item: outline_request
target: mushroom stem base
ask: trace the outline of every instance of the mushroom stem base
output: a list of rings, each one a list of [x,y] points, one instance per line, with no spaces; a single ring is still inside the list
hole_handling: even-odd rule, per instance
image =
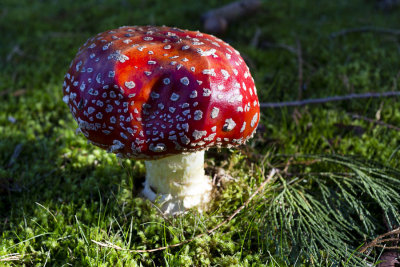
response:
[[[143,184],[144,188],[142,194],[153,202],[159,202],[162,210],[164,214],[173,215],[181,213],[190,208],[196,207],[200,212],[206,209],[206,204],[210,201],[211,197],[212,186],[210,178],[205,175],[204,168],[204,151],[200,151],[192,153],[172,156],[156,160],[145,161],[146,171],[146,179]]]

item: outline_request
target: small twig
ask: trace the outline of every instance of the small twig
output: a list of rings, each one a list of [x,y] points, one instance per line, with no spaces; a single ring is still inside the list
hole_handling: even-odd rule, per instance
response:
[[[11,61],[15,54],[16,55],[23,56],[24,54],[25,53],[21,50],[19,45],[17,45],[19,44],[15,45],[11,51],[10,53],[9,51],[7,58],[6,56],[6,61],[9,62]]]
[[[34,203],[36,204],[44,209],[52,216],[56,223],[57,222],[58,222],[56,217],[55,216],[48,208],[37,202]]]
[[[296,101],[278,102],[274,102],[260,103],[260,108],[272,108],[291,107],[302,106],[312,104],[320,104],[324,103],[340,101],[356,99],[373,98],[392,97],[396,96],[400,96],[400,91],[393,91],[389,92],[385,92],[379,93],[375,92],[371,92],[356,94],[352,94],[340,96],[334,96],[322,98],[310,99],[300,100]]]
[[[398,238],[385,238],[387,239],[382,239],[378,241],[377,242],[377,243],[392,242],[400,242],[400,239]]]
[[[172,221],[164,214],[160,208],[151,201],[149,201],[151,205],[155,208],[164,219],[164,220],[168,221],[168,223],[172,224]]]
[[[380,244],[382,241],[383,243],[384,237],[385,237],[397,234],[400,234],[400,228],[397,228],[393,230],[383,234],[379,236],[372,241],[368,243],[361,247],[359,251],[360,253],[364,253],[366,251],[370,248],[377,247],[384,247],[387,249],[396,249],[400,248],[398,246],[388,247]],[[399,241],[400,241],[400,239],[396,239]],[[389,240],[392,241],[394,240]]]
[[[230,221],[249,204],[254,197],[271,181],[277,171],[276,169],[272,169],[269,174],[267,178],[257,189],[242,206],[237,209],[234,213],[222,222],[216,226],[212,229],[207,231],[208,234],[210,234],[219,228],[223,225]]]
[[[400,249],[400,247],[398,246],[394,246],[378,245],[374,245],[374,247],[383,248],[387,250],[396,250]]]
[[[239,18],[249,14],[253,14],[259,10],[261,5],[262,5],[262,1],[258,0],[240,0],[238,1],[232,2],[219,8],[210,10],[202,15],[202,19],[204,23],[204,28],[206,32],[215,33],[220,33],[225,31],[228,26],[228,23],[239,19]]]
[[[21,259],[21,255],[18,253],[10,253],[12,254],[5,255],[0,257],[0,262],[12,261],[16,261]]]
[[[288,170],[291,165],[291,163],[293,159],[293,157],[290,157],[286,163],[284,169],[283,168],[283,173],[286,173],[284,174],[288,173]]]
[[[251,40],[250,45],[253,47],[257,48],[258,46],[260,37],[262,32],[260,28],[258,27],[257,27]]]
[[[371,123],[386,127],[387,128],[392,129],[398,131],[400,131],[400,127],[395,126],[384,122],[379,120],[372,119],[367,117],[355,114],[351,114],[352,118],[355,119],[363,120]]]
[[[286,44],[280,43],[263,42],[262,45],[262,47],[269,48],[277,48],[286,50],[294,54],[297,54],[297,49],[292,46]]]
[[[7,166],[9,168],[15,163],[22,150],[23,145],[21,144],[17,144],[14,149],[14,151],[11,157],[10,158],[9,162]]]
[[[14,91],[10,89],[0,92],[0,97],[7,95],[9,95],[17,97],[25,94],[28,91],[25,89],[19,89],[15,91]]]
[[[117,250],[121,250],[128,251],[134,253],[147,253],[166,250],[167,249],[180,246],[189,243],[198,238],[211,234],[222,226],[230,221],[246,207],[259,192],[263,190],[266,185],[271,182],[277,171],[274,167],[270,172],[266,180],[262,182],[255,192],[251,195],[245,203],[236,210],[230,216],[220,223],[213,228],[206,231],[192,238],[183,241],[179,243],[152,249],[140,250],[134,250],[124,249],[111,243],[111,242],[106,241],[106,243],[101,242],[93,240],[90,240],[96,244],[103,247],[113,248]]]
[[[331,33],[329,37],[334,38],[352,33],[362,33],[371,32],[384,34],[399,35],[400,35],[400,30],[396,29],[392,29],[384,28],[369,26],[365,26],[363,27],[347,29],[342,30],[337,32]]]

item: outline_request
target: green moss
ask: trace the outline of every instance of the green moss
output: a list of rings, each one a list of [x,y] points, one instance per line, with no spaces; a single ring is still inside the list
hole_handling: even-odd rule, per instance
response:
[[[225,168],[236,180],[224,183],[210,213],[186,215],[165,220],[150,203],[137,196],[136,190],[145,174],[143,161],[121,160],[87,143],[83,136],[75,134],[76,124],[62,100],[61,90],[63,77],[79,46],[88,38],[99,32],[124,25],[162,24],[192,29],[201,29],[201,13],[230,1],[153,1],[125,0],[53,1],[3,0],[0,4],[0,104],[0,260],[15,252],[19,260],[2,262],[6,266],[61,266],[66,263],[75,266],[264,266],[321,265],[356,264],[354,251],[363,243],[386,231],[380,214],[386,214],[393,223],[393,208],[399,208],[399,203],[392,199],[398,189],[399,147],[400,131],[359,119],[353,119],[352,114],[374,118],[393,125],[400,125],[400,105],[396,99],[365,99],[298,108],[264,109],[258,133],[248,145],[237,150],[208,151],[207,166]],[[391,28],[398,26],[399,9],[383,12],[375,7],[373,1],[266,1],[259,12],[240,21],[231,23],[227,32],[220,37],[239,49],[250,67],[257,84],[259,99],[263,102],[296,100],[298,95],[298,56],[283,46],[295,48],[301,43],[303,58],[303,99],[364,92],[398,90],[399,41],[397,36],[378,33],[353,33],[333,38],[331,34],[344,29],[368,25]],[[275,166],[283,170],[288,161],[307,160],[295,155],[317,155],[326,162],[310,165],[294,164],[253,201],[241,214],[209,236],[204,236],[185,245],[153,253],[131,253],[128,249],[149,249],[178,243],[215,226],[246,201],[271,167]],[[363,187],[350,181],[339,190],[334,178],[324,179],[314,173],[358,171],[357,181],[369,181],[374,187]],[[325,157],[326,154],[355,156],[385,164],[378,167],[369,162]],[[111,242],[124,250],[102,247],[91,241]],[[257,29],[262,33],[255,48],[250,43]],[[390,178],[390,183],[375,172],[377,168]],[[311,223],[315,218],[309,214],[320,216],[321,226]],[[373,262],[380,254],[374,250],[369,261]],[[312,221],[307,227],[301,224],[306,218]],[[369,169],[363,177],[359,171],[364,168]],[[340,232],[341,226],[347,232],[345,237]],[[336,214],[327,209],[337,208]],[[328,236],[319,236],[323,230]],[[373,192],[380,192],[380,199]]]

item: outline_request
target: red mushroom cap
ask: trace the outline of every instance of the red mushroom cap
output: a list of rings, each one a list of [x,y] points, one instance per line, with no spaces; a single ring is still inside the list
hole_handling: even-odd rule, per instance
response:
[[[93,144],[128,157],[151,159],[186,152],[192,152],[215,146],[234,146],[242,144],[250,138],[258,125],[260,110],[254,81],[244,61],[236,50],[226,43],[211,35],[168,27],[134,26],[121,28],[101,33],[90,39],[80,48],[65,77],[63,88],[64,94],[63,100],[67,103],[82,132]]]

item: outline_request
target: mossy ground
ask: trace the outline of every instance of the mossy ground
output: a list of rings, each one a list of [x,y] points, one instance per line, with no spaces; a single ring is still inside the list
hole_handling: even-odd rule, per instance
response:
[[[104,266],[167,265],[172,266],[211,265],[226,266],[239,265],[248,266],[325,265],[346,264],[360,245],[386,231],[381,207],[361,189],[355,193],[366,210],[353,214],[355,226],[349,230],[348,238],[336,239],[345,244],[348,254],[325,250],[322,244],[316,253],[307,252],[307,243],[297,244],[294,240],[284,241],[285,217],[280,213],[281,228],[268,229],[275,212],[271,199],[282,197],[283,188],[289,192],[294,172],[298,171],[300,176],[317,170],[334,171],[336,167],[297,165],[272,184],[266,192],[258,196],[245,211],[212,235],[203,237],[183,246],[154,253],[134,253],[97,246],[92,240],[111,243],[127,249],[148,249],[179,242],[212,228],[241,205],[264,179],[264,174],[273,166],[283,169],[288,161],[296,161],[296,157],[281,157],[277,155],[333,154],[358,156],[397,169],[399,165],[400,131],[354,118],[353,113],[400,126],[400,105],[396,99],[363,99],[297,108],[263,109],[259,131],[249,145],[235,150],[209,151],[207,159],[208,168],[223,166],[236,181],[225,184],[211,211],[204,214],[191,213],[176,218],[164,219],[149,202],[137,197],[135,190],[145,171],[142,161],[121,160],[87,143],[83,136],[75,135],[76,124],[62,100],[62,83],[64,75],[79,46],[96,33],[124,25],[167,25],[190,29],[201,29],[201,13],[230,1],[194,1],[96,0],[78,1],[56,0],[51,1],[1,0],[0,6],[0,261],[15,254],[15,260],[2,261],[0,265],[53,266]],[[392,28],[399,27],[400,9],[381,11],[373,0],[301,1],[265,1],[260,11],[249,17],[231,24],[227,32],[220,37],[238,49],[247,61],[256,80],[260,102],[276,102],[298,99],[298,56],[282,46],[301,47],[303,63],[303,99],[372,91],[380,92],[398,90],[400,71],[400,37],[396,35],[372,32],[354,33],[332,38],[331,34],[343,29],[366,26]],[[316,199],[323,199],[323,190],[311,181],[302,180],[298,192],[306,191]],[[299,227],[295,236],[312,233],[313,229]],[[338,206],[339,214],[344,214],[355,207]],[[260,34],[257,46],[250,43],[257,30]],[[364,225],[360,214],[366,214],[371,224]],[[316,241],[317,235],[310,235],[310,246]],[[379,191],[388,195],[390,186]],[[374,262],[380,255],[373,256],[369,261]],[[303,213],[297,213],[296,221]]]

